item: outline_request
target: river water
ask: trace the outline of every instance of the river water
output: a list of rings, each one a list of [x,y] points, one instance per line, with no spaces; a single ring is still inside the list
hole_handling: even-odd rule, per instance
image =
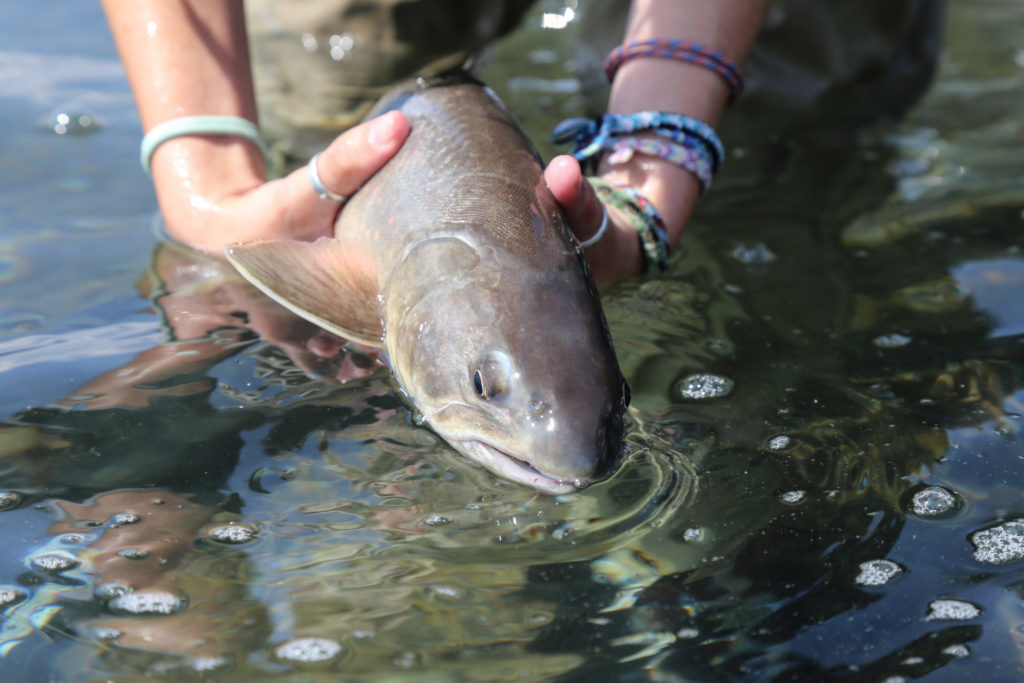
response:
[[[155,251],[153,190],[137,166],[138,121],[98,7],[70,1],[8,8],[0,56],[0,554],[0,677],[6,680],[396,680],[781,681],[1020,680],[1024,675],[1024,297],[1024,7],[1016,0],[951,1],[938,79],[903,121],[843,133],[816,131],[736,140],[718,187],[702,202],[668,274],[625,284],[604,299],[620,362],[633,390],[624,463],[611,478],[570,497],[544,496],[500,480],[463,460],[413,419],[390,379],[354,350],[342,358],[353,379],[339,386],[307,377],[286,344],[266,344],[238,326],[169,342],[149,296],[184,310],[215,292],[233,292],[231,275],[170,248]],[[579,83],[563,65],[574,58],[571,15],[561,2],[546,2],[495,53],[485,71],[550,157],[545,131],[584,106]]]

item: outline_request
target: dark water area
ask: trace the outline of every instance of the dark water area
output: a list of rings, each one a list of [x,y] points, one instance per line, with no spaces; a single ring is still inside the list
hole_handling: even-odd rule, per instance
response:
[[[542,496],[470,465],[416,420],[385,371],[354,349],[324,367],[297,348],[301,323],[270,344],[236,322],[209,333],[186,312],[201,309],[220,322],[240,308],[287,320],[223,268],[170,247],[155,247],[153,191],[137,166],[138,121],[98,7],[71,3],[9,10],[0,57],[0,536],[0,679],[59,681],[204,680],[905,681],[1024,679],[1024,237],[1024,6],[1010,0],[950,3],[942,60],[933,88],[901,122],[844,130],[811,126],[782,134],[729,122],[731,155],[716,188],[704,198],[665,276],[625,284],[603,300],[621,364],[632,389],[624,463],[612,477],[569,497]],[[580,112],[585,97],[572,71],[574,22],[562,3],[547,2],[495,52],[484,71],[550,158],[544,139],[553,122]],[[340,385],[309,377],[340,372],[352,379]]]

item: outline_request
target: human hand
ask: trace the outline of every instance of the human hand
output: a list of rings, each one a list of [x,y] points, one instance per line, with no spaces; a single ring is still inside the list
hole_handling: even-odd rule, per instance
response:
[[[586,248],[584,252],[599,290],[605,291],[629,277],[643,272],[646,264],[636,230],[624,214],[612,206],[603,207],[593,187],[584,178],[578,162],[571,155],[561,155],[552,160],[544,171],[545,181],[562,208],[573,232],[581,242],[596,235],[603,219],[603,211],[607,209],[609,222],[605,235],[595,244]],[[602,179],[636,189],[655,206],[664,221],[670,244],[674,244],[682,232],[700,192],[696,178],[687,171],[663,160],[636,155],[628,164],[603,165],[600,175]]]
[[[282,178],[266,182],[252,169],[260,167],[241,163],[239,158],[256,153],[247,141],[219,136],[189,136],[168,141],[157,149],[153,158],[153,175],[168,233],[176,240],[204,253],[224,259],[224,244],[262,239],[285,238],[309,240],[332,234],[334,221],[341,206],[337,203],[323,200],[312,190],[306,168],[301,168]],[[337,137],[318,157],[318,171],[324,186],[336,194],[351,195],[394,155],[409,132],[409,123],[400,112],[391,112],[353,128]]]

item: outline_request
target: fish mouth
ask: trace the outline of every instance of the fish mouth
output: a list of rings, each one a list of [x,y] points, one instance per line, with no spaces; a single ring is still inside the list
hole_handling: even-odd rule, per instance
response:
[[[458,441],[458,449],[477,462],[503,477],[534,488],[548,494],[557,495],[572,493],[585,486],[588,482],[582,479],[570,480],[549,476],[529,463],[485,442],[477,440]]]

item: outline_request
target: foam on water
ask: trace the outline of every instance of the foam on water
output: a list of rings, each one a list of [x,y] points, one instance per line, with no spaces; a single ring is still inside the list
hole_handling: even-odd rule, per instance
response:
[[[929,610],[926,619],[930,621],[933,620],[969,620],[978,617],[982,611],[980,607],[969,602],[953,599],[939,599],[929,603]]]
[[[873,340],[873,344],[878,348],[887,349],[899,348],[909,345],[913,338],[897,333],[892,334],[880,335]]]
[[[877,559],[861,563],[859,567],[860,572],[854,581],[859,585],[864,586],[880,586],[888,584],[902,574],[904,570],[900,565],[890,560],[884,559]]]
[[[31,566],[36,570],[51,574],[59,574],[77,567],[80,565],[80,561],[71,556],[60,554],[52,553],[34,557],[30,559]]]
[[[692,400],[708,400],[722,397],[728,395],[734,387],[734,381],[725,377],[709,374],[694,374],[686,377],[678,383],[678,393],[682,398]]]
[[[135,524],[139,523],[141,521],[141,517],[135,513],[131,512],[124,512],[113,515],[109,521],[112,528]]]
[[[258,535],[257,528],[251,525],[231,522],[231,523],[217,525],[208,529],[206,534],[209,539],[218,543],[235,545],[247,543],[253,541]]]
[[[107,605],[109,610],[115,614],[128,615],[168,615],[176,613],[184,609],[187,605],[187,600],[183,597],[167,591],[159,590],[141,590],[137,592],[130,592],[116,597],[109,601]]]
[[[971,653],[969,649],[966,645],[960,644],[953,644],[943,649],[942,652],[951,656],[958,658],[962,658],[967,656]]]
[[[318,637],[305,637],[291,640],[284,643],[275,648],[274,653],[277,658],[286,661],[301,663],[312,663],[328,661],[339,655],[343,649],[342,645],[336,641],[330,639]]]
[[[997,526],[976,532],[970,536],[970,541],[974,547],[974,559],[982,563],[998,565],[1024,559],[1024,519],[1014,519]]]
[[[0,609],[5,609],[26,599],[27,593],[20,588],[11,586],[0,586]]]
[[[784,504],[795,505],[803,502],[806,498],[806,492],[802,490],[790,490],[792,491],[787,491],[780,494],[780,499]]]
[[[938,486],[928,486],[913,493],[910,502],[911,512],[919,517],[932,518],[942,517],[957,512],[962,506],[962,499],[954,492],[946,488]]]

